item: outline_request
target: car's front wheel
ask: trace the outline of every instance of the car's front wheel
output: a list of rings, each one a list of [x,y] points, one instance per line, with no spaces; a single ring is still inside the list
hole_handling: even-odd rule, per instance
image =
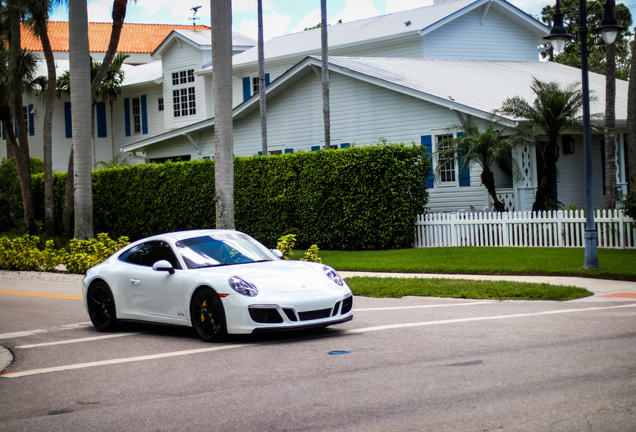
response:
[[[87,297],[88,309],[90,318],[95,328],[100,331],[104,332],[116,330],[117,322],[116,309],[113,295],[110,289],[106,283],[99,281],[92,285],[89,289]]]
[[[223,340],[227,335],[226,319],[223,305],[218,295],[211,288],[205,288],[196,292],[191,303],[191,315],[192,325],[199,336],[206,341],[211,342],[217,342]]]

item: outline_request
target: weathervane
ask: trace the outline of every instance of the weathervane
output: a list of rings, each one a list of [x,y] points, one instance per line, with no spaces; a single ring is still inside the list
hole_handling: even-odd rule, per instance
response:
[[[193,21],[193,27],[196,26],[196,20],[200,19],[200,18],[196,16],[198,11],[202,6],[196,6],[194,7],[193,7],[189,10],[193,11],[193,15],[189,20]]]

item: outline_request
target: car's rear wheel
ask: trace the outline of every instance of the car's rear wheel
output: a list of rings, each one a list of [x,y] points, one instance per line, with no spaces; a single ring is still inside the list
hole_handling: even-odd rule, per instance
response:
[[[193,327],[199,336],[206,341],[211,342],[217,342],[226,338],[227,334],[226,320],[223,305],[218,295],[211,288],[205,288],[196,292],[191,303],[191,318]]]
[[[99,281],[91,286],[88,291],[87,300],[89,314],[91,321],[96,329],[103,332],[111,331],[115,330],[117,323],[116,309],[113,295],[110,289],[106,283]]]

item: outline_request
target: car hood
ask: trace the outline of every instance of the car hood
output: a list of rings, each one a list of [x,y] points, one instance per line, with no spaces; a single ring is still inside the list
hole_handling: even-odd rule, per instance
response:
[[[243,264],[223,267],[228,276],[238,276],[254,284],[259,290],[263,288],[275,292],[282,293],[308,291],[326,288],[331,283],[322,271],[322,266],[311,263],[296,261],[288,261],[283,260],[258,263]]]

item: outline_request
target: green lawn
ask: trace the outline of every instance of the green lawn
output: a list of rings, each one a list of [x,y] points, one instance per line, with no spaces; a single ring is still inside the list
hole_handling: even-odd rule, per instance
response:
[[[536,275],[575,276],[636,281],[636,250],[598,249],[600,269],[581,270],[584,260],[584,249],[561,248],[449,247],[445,248],[429,248],[380,251],[320,251],[319,255],[324,263],[342,271],[360,271],[416,273]],[[374,297],[401,297],[409,295],[478,299],[521,300],[569,300],[588,296],[592,293],[582,288],[541,284],[495,281],[481,281],[437,279],[353,277],[346,280],[355,295]],[[304,255],[304,251],[295,251],[292,259],[299,259]]]
[[[319,255],[324,263],[338,270],[416,273],[483,274],[556,275],[576,276],[636,281],[636,250],[598,249],[600,269],[581,270],[584,260],[584,248],[514,248],[492,247],[447,247],[445,248],[426,248],[380,251],[320,251]],[[303,257],[304,251],[295,251],[294,260]]]

